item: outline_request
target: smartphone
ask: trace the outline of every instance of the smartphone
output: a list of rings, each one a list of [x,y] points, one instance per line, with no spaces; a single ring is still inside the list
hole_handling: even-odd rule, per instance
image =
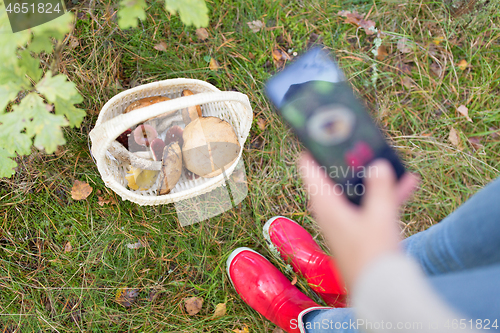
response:
[[[357,97],[338,66],[329,56],[328,53],[319,48],[315,48],[309,51],[272,78],[266,83],[265,90],[268,97],[276,107],[278,113],[294,131],[300,140],[335,183],[333,190],[337,192],[341,191],[354,204],[361,204],[365,188],[362,182],[369,170],[369,165],[374,159],[385,158],[392,164],[398,179],[404,174],[405,168],[393,149],[388,145],[363,104]]]

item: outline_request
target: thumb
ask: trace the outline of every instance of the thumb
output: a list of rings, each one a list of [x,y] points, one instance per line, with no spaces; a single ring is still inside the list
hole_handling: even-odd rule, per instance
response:
[[[386,215],[388,212],[397,211],[398,205],[396,185],[396,177],[391,164],[386,159],[379,159],[368,166],[368,175],[365,179],[366,192],[363,198],[362,205],[367,211],[376,214],[381,214]]]

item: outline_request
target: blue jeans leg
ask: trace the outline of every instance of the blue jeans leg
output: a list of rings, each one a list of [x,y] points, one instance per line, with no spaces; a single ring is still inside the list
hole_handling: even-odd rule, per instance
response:
[[[464,314],[467,319],[481,320],[483,325],[490,320],[492,326],[495,319],[499,319],[496,324],[500,325],[500,270],[500,177],[484,188],[442,221],[426,230],[403,240],[404,250],[419,262],[426,273],[430,276],[429,280],[431,284],[447,303],[457,311]],[[303,317],[307,333],[328,332],[336,332],[351,333],[359,332],[351,325],[355,320],[351,309],[316,310]]]
[[[417,260],[428,275],[432,275],[465,270],[500,263],[500,178],[485,187],[438,224],[432,226],[426,230],[409,237],[402,242],[406,252]]]
[[[463,315],[463,321],[457,321],[457,325],[463,324],[470,328],[480,328],[498,332],[500,325],[500,264],[476,268],[469,270],[453,272],[429,277],[429,281],[438,295],[458,313]],[[338,333],[357,333],[356,319],[353,314],[352,308],[338,308],[312,311],[304,316],[303,321],[307,333],[333,332]],[[392,323],[394,328],[398,323]],[[455,324],[450,322],[450,327]]]

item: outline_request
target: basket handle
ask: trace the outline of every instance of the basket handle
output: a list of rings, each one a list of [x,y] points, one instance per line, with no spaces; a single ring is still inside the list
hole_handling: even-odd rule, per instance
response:
[[[104,162],[105,154],[111,144],[119,135],[132,126],[136,124],[141,123],[149,119],[160,115],[173,113],[179,110],[195,105],[205,104],[215,102],[223,102],[228,101],[240,103],[251,110],[251,106],[248,97],[244,94],[237,92],[232,92],[222,91],[220,92],[212,92],[200,93],[192,95],[161,102],[120,115],[109,120],[93,128],[90,133],[90,137],[92,142],[92,153],[97,161],[98,167]]]

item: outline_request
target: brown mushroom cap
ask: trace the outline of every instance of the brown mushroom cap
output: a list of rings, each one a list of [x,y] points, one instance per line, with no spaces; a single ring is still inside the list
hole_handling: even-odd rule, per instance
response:
[[[137,100],[133,102],[129,105],[127,107],[124,111],[123,113],[127,113],[131,111],[151,105],[159,102],[166,101],[170,100],[170,98],[165,96],[151,96],[153,97],[148,97]]]
[[[202,117],[202,111],[200,105],[194,105],[196,106],[191,106],[182,110],[182,117],[185,124],[187,125],[192,121],[200,117]],[[187,89],[186,89],[182,91],[181,96],[190,96],[195,94],[191,91]]]
[[[160,174],[160,187],[158,191],[158,195],[162,195],[167,194],[173,189],[180,178],[183,170],[182,163],[182,154],[180,146],[177,142],[173,142],[164,148],[163,153],[162,164],[162,168]]]
[[[203,117],[193,121],[184,129],[183,136],[184,143],[182,148],[184,164],[189,171],[206,178],[210,178],[220,174],[231,165],[232,165],[238,156],[241,148],[236,135],[233,129],[229,123],[216,117]]]

